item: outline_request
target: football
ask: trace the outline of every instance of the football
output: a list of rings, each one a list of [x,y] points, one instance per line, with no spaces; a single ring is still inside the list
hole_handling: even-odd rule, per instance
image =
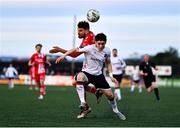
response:
[[[90,9],[87,13],[87,18],[89,22],[93,22],[93,23],[98,21],[100,17],[99,11],[98,11],[94,9]]]

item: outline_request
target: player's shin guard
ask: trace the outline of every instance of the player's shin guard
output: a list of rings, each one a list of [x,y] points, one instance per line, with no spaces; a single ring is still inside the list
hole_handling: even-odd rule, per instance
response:
[[[84,86],[79,84],[77,84],[76,87],[77,92],[81,103],[82,105],[82,103],[86,103],[85,100],[85,95]]]
[[[157,100],[160,100],[159,93],[159,92],[158,88],[154,88],[154,92]]]

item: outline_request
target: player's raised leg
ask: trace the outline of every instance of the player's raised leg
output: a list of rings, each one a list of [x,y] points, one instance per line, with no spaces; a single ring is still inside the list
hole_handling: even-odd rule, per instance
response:
[[[95,85],[92,85],[91,83],[89,84],[85,86],[84,85],[84,90],[93,94],[96,96],[97,103],[101,103],[100,102],[102,96],[102,92],[99,90],[95,90],[97,89],[93,86]],[[75,79],[72,80],[72,84],[76,89],[77,80],[76,82],[77,77],[76,79],[77,75],[76,74]],[[86,100],[86,95],[85,98]]]

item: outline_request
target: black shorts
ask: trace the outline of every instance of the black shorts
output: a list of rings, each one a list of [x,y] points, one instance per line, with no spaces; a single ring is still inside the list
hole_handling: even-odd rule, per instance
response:
[[[140,81],[141,80],[133,80],[133,82],[138,84]]]
[[[121,83],[123,74],[119,74],[117,75],[113,74],[113,77],[120,83]]]
[[[105,89],[109,89],[110,87],[103,74],[99,75],[95,76],[97,75],[92,75],[86,72],[82,71],[86,76],[88,79],[88,84],[91,83],[92,84],[97,88]]]
[[[156,81],[156,79],[154,75],[150,76],[147,76],[143,77],[146,89],[147,88],[148,88],[152,85],[153,84],[151,83]]]
[[[13,77],[8,77],[7,76],[8,80],[11,80],[15,78]]]

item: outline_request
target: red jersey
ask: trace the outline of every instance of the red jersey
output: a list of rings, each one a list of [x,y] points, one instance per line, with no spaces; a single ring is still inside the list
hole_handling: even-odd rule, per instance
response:
[[[86,36],[82,41],[82,42],[79,47],[82,48],[89,45],[94,44],[95,44],[95,34],[94,36],[93,32],[89,31],[89,32]],[[81,54],[83,54],[78,52],[74,52],[69,55],[70,56],[74,58],[80,55]],[[66,50],[65,52],[67,52]]]
[[[31,56],[30,61],[31,59],[31,63],[34,63],[35,70],[35,74],[45,74],[45,67],[44,63],[46,62],[46,55],[44,54],[39,53],[41,54],[38,53],[35,53]]]
[[[93,32],[89,31],[89,32],[86,36],[82,41],[82,44],[81,42],[80,48],[84,47],[88,45],[95,44],[95,34],[94,36]]]

